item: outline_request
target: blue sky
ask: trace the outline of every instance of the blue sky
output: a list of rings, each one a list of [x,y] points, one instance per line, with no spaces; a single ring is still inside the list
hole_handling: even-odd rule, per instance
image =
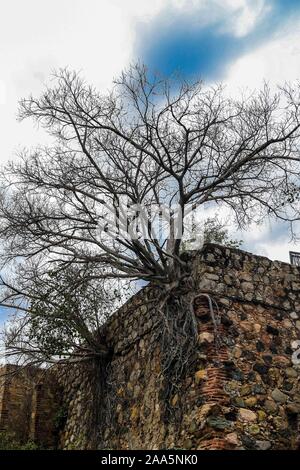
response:
[[[237,58],[255,49],[278,35],[283,34],[291,21],[296,22],[300,14],[300,0],[267,0],[263,2],[252,1],[253,10],[257,12],[257,17],[250,30],[246,29],[237,33],[236,25],[239,21],[242,11],[241,7],[231,12],[218,1],[211,0],[210,2],[197,2],[196,8],[177,9],[175,5],[166,7],[160,14],[149,22],[141,22],[137,28],[136,54],[148,65],[150,69],[168,75],[178,71],[187,77],[199,76],[207,81],[223,79],[229,65],[233,63]]]
[[[251,90],[261,86],[264,80],[269,81],[272,86],[285,81],[293,81],[300,78],[300,0],[89,0],[83,4],[81,0],[27,0],[23,2],[12,0],[2,3],[0,19],[0,116],[1,140],[0,163],[14,158],[19,147],[32,146],[46,141],[46,136],[29,122],[17,123],[16,118],[18,100],[32,93],[39,95],[53,70],[65,66],[81,71],[87,80],[104,92],[111,87],[113,79],[132,62],[138,60],[145,63],[154,71],[167,74],[177,71],[189,78],[196,76],[203,78],[208,83],[221,80],[227,85],[228,92],[235,95],[239,89],[247,88]],[[243,236],[247,250],[287,262],[289,250],[300,251],[300,246],[291,244],[285,227],[281,224],[266,224],[259,227],[253,226]]]
[[[7,309],[0,307],[0,328],[2,323],[3,324],[6,321],[9,316],[9,313]]]

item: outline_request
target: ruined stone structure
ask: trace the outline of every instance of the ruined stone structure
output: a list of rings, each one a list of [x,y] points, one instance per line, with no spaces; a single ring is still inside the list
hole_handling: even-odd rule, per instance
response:
[[[0,368],[0,432],[6,431],[14,435],[17,440],[21,442],[31,441],[40,443],[38,444],[45,448],[55,448],[58,443],[58,432],[55,433],[56,422],[55,424],[56,411],[60,403],[60,397],[59,390],[56,379],[50,371],[45,371],[33,367],[21,368],[14,365],[7,365]]]
[[[45,382],[43,396],[40,401],[40,409],[48,410],[44,416],[34,408],[35,399],[31,400],[31,426],[36,419],[40,424],[40,434],[44,423],[45,435],[56,435],[49,416],[61,416],[58,444],[61,448],[157,449],[161,448],[206,449],[295,449],[299,446],[300,428],[300,309],[300,268],[286,263],[276,262],[238,250],[210,244],[194,254],[194,274],[199,293],[194,304],[198,327],[198,346],[189,372],[170,398],[167,413],[164,398],[164,375],[161,370],[160,336],[162,323],[155,300],[157,295],[154,289],[146,288],[141,291],[111,317],[106,326],[106,335],[111,354],[104,362],[65,366],[59,365],[52,369],[50,382]],[[1,407],[0,428],[6,430],[9,416],[11,429],[18,413],[13,403],[18,398],[4,399],[12,384],[5,383],[0,394]],[[217,301],[221,323],[216,328],[212,320],[208,299],[203,292]],[[51,399],[51,393],[46,391],[50,383],[59,391],[60,400]],[[39,436],[37,432],[31,436],[38,441]]]

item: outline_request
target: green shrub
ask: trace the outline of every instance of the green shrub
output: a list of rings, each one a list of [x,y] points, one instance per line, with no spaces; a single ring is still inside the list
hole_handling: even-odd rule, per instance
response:
[[[61,405],[56,411],[56,412],[53,418],[53,424],[56,431],[57,432],[58,432],[63,429],[64,425],[65,426],[68,414],[68,411],[66,406],[65,405]]]
[[[20,443],[16,437],[13,433],[5,432],[0,432],[0,450],[38,450],[38,446],[32,441],[28,441],[24,443]]]

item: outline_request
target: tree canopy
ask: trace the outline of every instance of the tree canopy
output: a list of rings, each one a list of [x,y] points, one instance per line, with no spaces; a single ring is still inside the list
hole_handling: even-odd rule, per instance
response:
[[[35,305],[32,286],[38,286],[51,276],[74,269],[79,283],[98,282],[102,279],[139,279],[168,288],[177,286],[189,271],[181,252],[188,216],[199,208],[213,205],[230,208],[237,224],[243,228],[268,216],[286,221],[294,235],[294,224],[299,218],[298,196],[300,163],[299,150],[300,126],[300,86],[285,85],[272,93],[267,85],[249,96],[229,98],[222,86],[207,86],[200,81],[190,83],[177,78],[165,79],[151,75],[143,65],[134,65],[123,73],[108,94],[100,93],[74,73],[63,69],[55,75],[54,80],[41,96],[22,99],[20,106],[20,119],[32,118],[52,136],[52,144],[24,152],[2,170],[0,204],[0,231],[3,265],[13,281],[2,280],[6,292],[1,304],[10,306],[18,302],[21,309],[26,298],[30,305]],[[18,281],[22,289],[14,287]]]

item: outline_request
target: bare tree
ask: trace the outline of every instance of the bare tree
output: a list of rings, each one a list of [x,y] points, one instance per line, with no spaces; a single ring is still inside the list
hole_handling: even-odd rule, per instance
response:
[[[163,290],[165,295],[179,288],[189,274],[189,263],[180,255],[186,217],[191,211],[204,205],[226,206],[231,209],[240,228],[269,216],[287,221],[293,234],[293,223],[299,219],[298,201],[289,197],[299,188],[300,88],[287,85],[272,94],[267,85],[260,91],[246,98],[229,99],[221,86],[205,87],[202,82],[189,83],[175,79],[167,80],[151,76],[143,66],[137,65],[123,73],[110,93],[103,95],[87,84],[75,73],[63,70],[56,75],[54,85],[46,90],[40,98],[31,97],[20,102],[20,118],[32,118],[54,138],[53,145],[23,152],[18,161],[10,163],[3,172],[0,206],[1,234],[3,245],[2,260],[8,265],[17,259],[20,264],[35,263],[38,278],[42,279],[49,272],[59,272],[74,265],[81,272],[90,266],[85,281],[104,279],[142,279]],[[169,210],[170,231],[161,230],[157,219],[164,219],[164,210]],[[30,297],[29,289],[24,289],[24,295]]]

